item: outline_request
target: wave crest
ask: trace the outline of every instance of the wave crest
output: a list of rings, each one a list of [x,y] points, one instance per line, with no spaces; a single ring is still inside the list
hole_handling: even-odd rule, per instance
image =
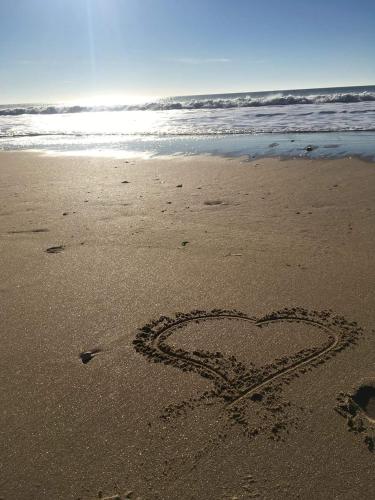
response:
[[[304,96],[300,95],[292,95],[272,94],[262,97],[252,97],[248,95],[230,98],[185,99],[175,100],[171,99],[132,105],[98,106],[44,106],[4,107],[0,108],[0,116],[17,116],[25,114],[38,115],[63,114],[89,112],[118,111],[157,111],[180,110],[221,109],[255,107],[283,105],[314,104],[349,103],[354,103],[375,101],[375,92],[357,92],[311,95]]]

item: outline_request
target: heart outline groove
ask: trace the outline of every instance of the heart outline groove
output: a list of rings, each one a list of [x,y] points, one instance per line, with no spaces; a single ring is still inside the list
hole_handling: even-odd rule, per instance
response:
[[[343,317],[334,315],[331,311],[309,311],[300,307],[282,309],[259,318],[234,310],[215,309],[211,311],[194,310],[188,313],[177,313],[174,318],[163,316],[139,329],[133,342],[136,351],[144,356],[150,361],[170,365],[183,371],[193,371],[212,381],[214,389],[195,399],[195,403],[208,399],[219,398],[223,400],[232,420],[246,426],[243,411],[244,403],[251,400],[260,402],[264,399],[275,400],[276,386],[279,391],[282,385],[291,381],[291,379],[323,363],[343,350],[356,343],[363,330],[356,322],[349,322]],[[304,323],[322,330],[327,334],[327,340],[318,346],[301,350],[291,355],[277,359],[272,363],[256,368],[252,365],[250,369],[233,356],[226,358],[219,352],[191,351],[171,347],[166,341],[174,332],[190,322],[196,322],[202,320],[215,320],[223,318],[234,319],[246,321],[259,328],[277,322]],[[181,410],[186,405],[191,408],[193,404],[185,402],[174,407]],[[173,413],[173,407],[166,415]],[[232,377],[227,376],[230,372],[234,373]]]

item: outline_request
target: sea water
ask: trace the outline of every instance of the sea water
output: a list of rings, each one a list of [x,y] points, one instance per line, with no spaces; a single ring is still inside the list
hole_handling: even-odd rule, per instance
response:
[[[151,157],[157,155],[196,154],[217,154],[258,156],[291,156],[334,157],[356,155],[375,160],[375,86],[293,90],[266,92],[170,97],[146,102],[91,106],[62,104],[20,104],[0,106],[0,150],[43,150],[53,153]]]

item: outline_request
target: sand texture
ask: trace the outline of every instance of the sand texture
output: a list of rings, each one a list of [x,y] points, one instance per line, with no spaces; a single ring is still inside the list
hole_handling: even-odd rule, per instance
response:
[[[0,291],[1,378],[0,413],[0,499],[87,499],[103,498],[156,500],[183,499],[373,499],[375,488],[375,164],[353,159],[319,161],[263,159],[252,162],[241,159],[205,157],[141,160],[39,156],[33,153],[1,153],[0,158]]]

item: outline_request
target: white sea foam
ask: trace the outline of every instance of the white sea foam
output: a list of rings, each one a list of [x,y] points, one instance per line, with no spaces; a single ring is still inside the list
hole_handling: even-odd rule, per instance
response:
[[[341,93],[301,95],[274,93],[260,97],[254,97],[250,95],[246,95],[238,97],[228,98],[164,99],[153,102],[138,104],[131,104],[104,106],[83,106],[75,105],[73,106],[61,105],[56,106],[52,105],[6,106],[0,106],[0,116],[16,116],[24,114],[38,115],[39,114],[45,115],[90,112],[117,111],[150,111],[173,110],[224,109],[255,107],[274,106],[287,106],[305,104],[357,103],[364,102],[375,102],[375,92],[351,92]]]

